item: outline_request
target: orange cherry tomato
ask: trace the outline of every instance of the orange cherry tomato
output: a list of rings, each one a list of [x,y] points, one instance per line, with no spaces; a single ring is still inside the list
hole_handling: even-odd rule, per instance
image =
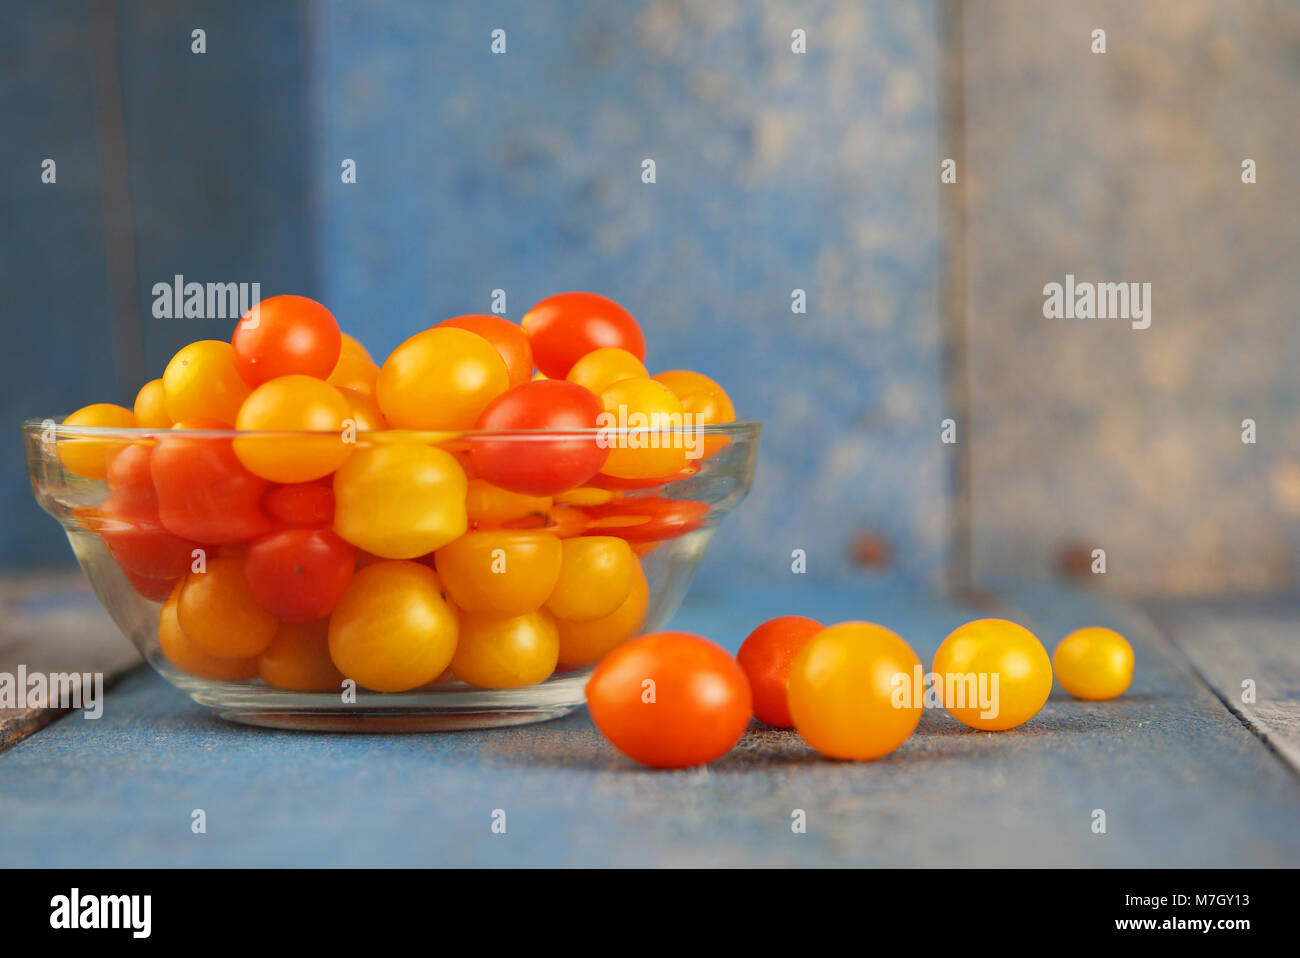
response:
[[[167,414],[165,404],[165,386],[162,378],[148,381],[139,391],[135,400],[133,409],[136,427],[144,428],[166,429],[171,427],[172,421]]]
[[[923,706],[921,696],[898,698],[900,690],[910,689],[921,668],[918,656],[902,638],[882,626],[865,622],[845,622],[819,631],[807,641],[790,666],[787,688],[788,707],[796,729],[811,746],[828,757],[855,760],[875,759],[895,750],[910,736],[919,722]]]
[[[508,369],[510,386],[518,385],[531,380],[533,369],[532,349],[527,336],[521,327],[500,316],[485,314],[470,314],[451,318],[438,323],[434,328],[446,327],[463,329],[476,334],[487,340],[497,350]]]
[[[791,664],[807,642],[825,627],[819,621],[803,616],[789,615],[770,619],[751,632],[742,645],[736,659],[747,674],[753,694],[755,717],[769,726],[789,729],[795,725],[788,706],[787,687]]]
[[[258,602],[245,575],[243,561],[237,558],[209,557],[204,571],[189,573],[181,585],[178,608],[178,620],[183,631],[198,647],[209,654],[229,658],[255,657],[265,650],[275,634],[278,624],[276,618]]]
[[[562,540],[563,557],[558,578],[546,601],[547,608],[554,615],[572,622],[583,622],[601,619],[613,614],[625,601],[633,586],[638,563],[627,542],[613,536],[579,536]]]
[[[338,387],[337,391],[348,404],[351,418],[355,424],[355,429],[359,432],[384,430],[389,427],[376,401],[372,395],[354,389]]]
[[[631,378],[645,378],[649,376],[647,369],[636,356],[624,349],[613,347],[608,347],[594,350],[580,358],[573,366],[565,378],[588,389],[598,395],[616,382]]]
[[[188,430],[225,429],[224,424],[202,420],[185,420],[178,423],[169,434],[161,438],[151,457],[151,473],[158,497],[159,517],[164,527],[175,535],[203,543],[216,544],[241,542],[269,532],[273,524],[262,508],[262,498],[270,483],[246,469],[234,452],[228,437],[186,436]]]
[[[484,530],[467,533],[436,551],[435,558],[437,571],[450,597],[461,610],[468,613],[497,616],[515,616],[540,609],[553,590],[560,575],[563,552],[560,539],[546,532]]]
[[[725,649],[705,638],[685,632],[659,632],[637,638],[609,652],[595,669],[585,689],[592,722],[619,751],[648,766],[678,768],[708,763],[726,753],[735,745],[751,720],[752,698],[745,672]]]
[[[568,292],[549,297],[536,304],[522,319],[521,324],[531,343],[536,367],[549,379],[563,379],[581,357],[601,347],[616,347],[625,349],[641,362],[645,360],[645,341],[640,327],[628,311],[611,299],[589,292]]]
[[[201,648],[189,638],[181,627],[178,615],[179,598],[184,582],[177,584],[163,605],[159,617],[158,629],[160,650],[165,659],[182,672],[198,677],[218,681],[239,681],[257,675],[259,662],[253,657],[228,658],[214,655]]]
[[[1053,682],[1052,665],[1045,648],[1033,633],[1012,621],[990,618],[967,623],[952,632],[938,648],[932,668],[940,685],[942,702],[952,716],[970,727],[987,731],[1003,731],[1023,724],[1039,712],[1049,696]]]
[[[461,614],[458,644],[450,666],[457,679],[481,688],[515,688],[537,684],[551,675],[557,663],[559,641],[555,621],[544,609],[510,617]]]
[[[681,402],[685,413],[693,414],[696,422],[705,425],[719,425],[735,421],[736,415],[731,399],[718,383],[700,373],[686,370],[670,370],[655,375],[652,379],[662,383],[672,390]],[[729,442],[728,436],[708,435],[703,438],[703,450],[701,458],[706,458],[714,454]]]
[[[643,478],[667,476],[680,472],[687,466],[687,447],[690,436],[683,432],[683,409],[681,403],[668,387],[649,378],[622,379],[607,387],[600,396],[605,412],[600,425],[607,430],[601,440],[609,446],[609,455],[601,469],[602,473],[619,478]]]
[[[330,384],[342,389],[347,389],[373,397],[375,383],[379,372],[379,367],[361,344],[346,334],[342,334],[339,360],[327,380]]]
[[[344,422],[351,417],[350,405],[336,388],[319,379],[304,375],[285,375],[263,383],[250,394],[237,413],[236,428],[240,431],[291,432],[304,431],[326,433],[312,436],[238,436],[233,441],[233,449],[245,466],[256,475],[280,483],[297,483],[310,481],[332,473],[348,459],[354,447],[344,432]]]
[[[168,364],[163,375],[165,413],[174,423],[194,419],[234,423],[240,407],[252,389],[240,374],[230,343],[214,340],[203,340],[185,346],[175,354]]]
[[[129,443],[124,440],[110,437],[100,438],[69,436],[58,438],[56,447],[60,461],[64,469],[91,479],[105,478],[111,459]],[[133,412],[115,404],[99,403],[84,407],[71,414],[63,421],[64,425],[84,427],[109,428],[135,428],[136,422]]]
[[[298,691],[326,691],[340,688],[345,678],[330,658],[328,642],[328,619],[305,623],[281,623],[270,644],[257,659],[258,673],[264,682],[273,687]]]
[[[603,618],[585,622],[572,622],[556,618],[556,623],[559,636],[558,668],[566,671],[595,663],[611,650],[641,632],[648,608],[650,595],[648,582],[638,561],[634,568],[632,585],[626,600],[611,614]]]
[[[512,520],[528,517],[544,516],[551,507],[552,499],[548,496],[531,496],[521,493],[517,493],[495,486],[483,479],[469,479],[466,500],[467,514],[471,528],[499,526]]]
[[[242,317],[232,336],[231,343],[237,371],[250,386],[257,386],[279,377],[290,375],[304,375],[323,380],[332,374],[340,358],[342,339],[338,324],[331,312],[321,304],[306,297],[294,295],[280,295],[264,299]]]
[[[376,399],[387,420],[394,428],[419,430],[470,429],[488,404],[510,387],[507,365],[494,346],[482,337],[466,330],[449,327],[436,327],[416,334],[395,348],[381,368],[376,384]]]
[[[1131,683],[1135,665],[1133,649],[1126,639],[1115,631],[1100,627],[1086,627],[1074,631],[1061,640],[1053,655],[1052,664],[1056,679],[1066,691],[1077,698],[1096,701],[1112,699],[1124,693]]]
[[[362,686],[382,692],[401,692],[427,684],[438,678],[450,664],[458,642],[458,612],[443,598],[441,582],[435,572],[421,563],[406,561],[381,561],[359,570],[329,619],[329,645],[331,658],[342,674]]]
[[[542,515],[531,514],[517,519],[509,520],[501,524],[501,528],[522,530],[545,531],[561,539],[584,534],[590,523],[582,509],[570,506],[554,505]]]

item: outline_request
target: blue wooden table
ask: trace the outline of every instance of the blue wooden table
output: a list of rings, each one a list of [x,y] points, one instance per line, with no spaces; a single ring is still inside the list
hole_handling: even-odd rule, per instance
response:
[[[1068,865],[1158,866],[1300,864],[1300,778],[1287,759],[1300,685],[1300,644],[1273,641],[1297,621],[1293,606],[1197,609],[1173,604],[1142,610],[1054,587],[1009,585],[971,603],[880,586],[837,590],[802,587],[796,580],[787,590],[740,590],[721,598],[693,596],[672,623],[735,647],[751,628],[769,615],[804,612],[828,621],[865,617],[904,634],[926,661],[948,630],[975,616],[1002,615],[1023,621],[1049,645],[1080,624],[1106,624],[1125,632],[1137,648],[1137,673],[1130,693],[1111,703],[1082,703],[1057,689],[1038,718],[1017,730],[994,734],[969,730],[941,712],[928,712],[915,735],[895,753],[873,764],[823,761],[793,734],[753,725],[736,750],[707,768],[672,772],[645,770],[615,753],[581,712],[551,723],[504,730],[392,736],[277,732],[226,725],[146,669],[131,670],[109,691],[102,719],[90,721],[70,713],[0,752],[0,863],[10,866],[816,865]],[[1258,647],[1235,649],[1236,663],[1214,665],[1213,641],[1196,635],[1250,619]],[[1259,664],[1267,703],[1236,714],[1225,688]],[[65,585],[58,607],[89,599]],[[791,829],[796,809],[806,814],[806,834]],[[194,832],[195,810],[202,810],[207,831]],[[1106,832],[1094,832],[1097,809],[1105,813]],[[493,832],[504,812],[505,833]],[[40,589],[22,601],[41,602]]]

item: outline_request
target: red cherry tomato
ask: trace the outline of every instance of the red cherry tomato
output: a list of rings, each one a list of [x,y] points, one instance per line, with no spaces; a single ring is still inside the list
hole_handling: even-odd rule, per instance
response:
[[[263,300],[243,317],[233,333],[231,341],[237,372],[252,387],[284,375],[301,374],[324,379],[329,377],[338,363],[341,350],[341,335],[337,321],[325,306],[309,298],[293,295],[280,295]]]
[[[159,513],[159,504],[151,473],[152,447],[136,443],[125,448],[112,459],[106,476],[111,495],[97,510],[101,539],[137,589],[148,598],[166,597],[162,587],[188,572],[193,549],[197,548],[197,543],[174,535],[163,526]]]
[[[268,490],[263,498],[263,508],[272,519],[291,527],[327,527],[332,524],[334,513],[334,495],[332,486],[315,482],[274,486]]]
[[[562,539],[582,535],[590,524],[590,520],[580,508],[563,505],[553,505],[544,513],[528,515],[500,523],[500,527],[506,529],[547,531]]]
[[[660,541],[678,537],[701,527],[709,510],[708,504],[694,501],[651,496],[626,497],[600,505],[588,506],[583,509],[590,521],[587,530],[588,534],[617,536],[632,542]]]
[[[492,344],[506,364],[511,387],[531,381],[533,371],[533,353],[528,337],[519,326],[500,316],[484,314],[470,314],[447,319],[435,325],[462,329],[477,334]]]
[[[707,763],[725,754],[739,739],[750,721],[752,701],[748,680],[736,660],[721,646],[697,635],[681,632],[660,632],[636,638],[610,651],[595,669],[585,689],[592,722],[619,751],[644,764],[664,768],[678,768]]]
[[[645,358],[645,339],[635,319],[619,304],[603,296],[586,292],[568,292],[549,297],[536,304],[522,319],[521,324],[530,341],[536,366],[548,379],[564,379],[574,364],[585,355],[599,348],[614,347],[624,349],[643,362]]]
[[[248,546],[244,560],[244,572],[254,597],[261,606],[283,622],[298,623],[311,622],[329,615],[347,588],[352,578],[356,562],[356,549],[331,531],[324,529],[291,529],[271,533],[256,540]]]
[[[471,437],[470,460],[476,474],[494,485],[516,492],[537,496],[553,495],[582,484],[602,467],[609,450],[600,446],[595,431],[589,434],[560,437],[521,437],[505,438]],[[538,380],[511,388],[487,406],[474,427],[479,430],[509,431],[520,430],[595,430],[603,408],[600,399],[582,386],[559,380]]]
[[[747,675],[753,694],[754,716],[767,725],[779,728],[791,728],[794,724],[788,705],[786,688],[792,661],[809,639],[826,627],[821,623],[805,616],[789,615],[771,619],[758,627],[746,638],[737,655],[737,660]]]
[[[260,505],[269,482],[249,472],[235,454],[229,439],[210,437],[186,437],[185,430],[229,428],[223,424],[199,419],[179,422],[171,433],[161,437],[151,459],[151,473],[158,496],[160,518],[163,526],[177,536],[209,544],[233,543],[257,537],[271,530],[272,522]]]

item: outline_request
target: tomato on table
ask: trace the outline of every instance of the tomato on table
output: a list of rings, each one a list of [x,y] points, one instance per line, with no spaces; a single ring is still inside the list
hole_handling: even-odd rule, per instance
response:
[[[258,603],[282,622],[305,623],[326,617],[341,598],[352,578],[356,560],[356,549],[328,529],[290,529],[271,533],[249,543],[244,556],[244,571],[253,594]]]
[[[435,327],[416,334],[397,346],[383,364],[376,382],[375,397],[386,419],[393,428],[419,430],[459,430],[472,428],[486,406],[510,388],[509,372],[505,362],[492,344],[478,334],[452,327]]]
[[[458,643],[450,667],[457,679],[480,688],[516,688],[537,684],[551,675],[557,664],[559,643],[555,621],[544,609],[515,616],[490,616],[461,613]]]
[[[583,484],[601,469],[609,451],[600,447],[595,429],[602,410],[599,398],[584,387],[563,381],[538,380],[514,387],[491,403],[475,423],[475,430],[504,431],[538,430],[587,432],[564,436],[471,437],[470,459],[477,474],[491,483],[511,491],[537,496],[552,495]]]
[[[457,611],[444,599],[441,582],[435,572],[421,563],[406,561],[380,561],[358,571],[329,619],[328,640],[331,659],[343,675],[367,688],[382,692],[398,692],[416,688],[437,679],[450,664],[458,639]]]
[[[441,580],[453,602],[464,612],[498,616],[513,616],[535,611],[546,602],[560,576],[563,552],[561,542],[557,537],[545,532],[502,530],[482,530],[467,533],[436,551],[435,562]]]
[[[987,731],[1003,731],[1023,724],[1039,712],[1050,694],[1053,678],[1051,661],[1041,642],[1028,629],[1007,620],[989,618],[969,622],[953,631],[938,648],[932,668],[942,686],[941,701],[952,716],[970,727]],[[982,685],[991,706],[987,710],[978,698]],[[974,689],[963,679],[968,676],[976,677]]]
[[[1056,679],[1066,691],[1077,698],[1094,701],[1113,699],[1126,691],[1131,683],[1134,670],[1134,652],[1127,640],[1115,631],[1100,627],[1087,627],[1076,630],[1063,638],[1053,654],[1052,665]]]
[[[823,629],[809,639],[791,663],[787,687],[788,708],[797,732],[816,750],[831,758],[871,761],[897,749],[914,731],[922,715],[923,701],[920,696],[907,700],[894,698],[902,680],[910,685],[921,664],[917,655],[903,639],[885,627],[869,622],[845,622]]]
[[[644,362],[646,350],[644,337],[638,324],[628,311],[611,299],[592,293],[574,291],[551,296],[538,303],[523,316],[521,325],[531,344],[536,366],[549,379],[562,380],[578,360],[594,350],[606,347],[618,347],[630,353],[639,361]]]
[[[240,407],[252,389],[240,374],[235,355],[230,343],[216,340],[203,340],[185,346],[175,354],[166,366],[163,376],[165,414],[175,423],[196,419],[233,424]]]
[[[579,536],[562,540],[562,559],[557,580],[546,601],[547,609],[556,616],[572,622],[592,621],[612,615],[625,601],[633,586],[638,560],[625,540],[610,536]]]
[[[708,504],[689,500],[650,496],[630,496],[603,505],[586,507],[582,510],[589,519],[588,533],[618,536],[631,542],[660,541],[679,537],[702,527],[709,512]]]
[[[276,617],[258,602],[244,573],[244,561],[234,557],[209,557],[202,571],[191,571],[181,583],[178,607],[178,619],[183,632],[200,648],[209,654],[229,658],[256,657],[269,645],[278,627]]]
[[[609,652],[592,673],[585,690],[592,722],[618,750],[647,766],[677,768],[707,763],[726,753],[738,741],[751,719],[752,699],[747,677],[733,657],[724,648],[698,635],[682,632],[659,632],[637,638]]]
[[[805,616],[787,615],[768,620],[755,629],[743,642],[736,658],[747,675],[753,694],[755,717],[769,726],[791,729],[795,724],[789,710],[787,688],[792,663],[807,642],[825,627],[821,622]]]
[[[105,477],[111,461],[116,454],[126,447],[127,442],[116,438],[104,438],[67,436],[57,439],[56,448],[61,464],[64,469],[90,479],[100,479]],[[71,414],[63,420],[63,425],[102,428],[135,428],[136,422],[133,412],[115,404],[99,403],[84,407]]]
[[[638,561],[633,570],[633,582],[626,599],[614,612],[603,618],[582,622],[575,622],[557,618],[556,623],[559,636],[558,669],[569,670],[593,664],[610,651],[641,632],[649,606],[649,584]]]
[[[309,298],[296,295],[278,295],[263,300],[242,317],[230,339],[236,368],[246,384],[255,387],[278,377],[299,374],[324,380],[331,375],[339,361],[343,340],[337,321],[325,306]]]
[[[159,514],[163,526],[179,537],[210,544],[234,543],[254,538],[271,530],[272,522],[262,508],[262,497],[271,483],[249,471],[235,454],[230,439],[223,436],[186,436],[191,431],[228,429],[225,423],[202,420],[182,420],[168,434],[160,438],[151,458],[151,473],[158,496]]]
[[[501,316],[486,314],[469,314],[450,318],[437,324],[433,328],[444,327],[462,329],[480,336],[493,346],[506,364],[511,387],[531,380],[533,371],[533,356],[530,342],[521,327]]]

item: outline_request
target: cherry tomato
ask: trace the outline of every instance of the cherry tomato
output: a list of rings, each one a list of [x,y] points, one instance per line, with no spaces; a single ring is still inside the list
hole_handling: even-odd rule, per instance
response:
[[[326,381],[339,388],[344,388],[373,397],[375,383],[379,372],[379,367],[361,344],[346,334],[342,334],[339,360]]]
[[[123,574],[136,592],[142,597],[152,602],[164,602],[180,580],[178,577],[164,578],[153,578],[140,575],[127,569],[123,569]]]
[[[174,535],[161,524],[157,495],[151,476],[152,447],[144,444],[133,444],[120,452],[109,465],[107,480],[111,495],[99,508],[101,520],[99,531],[101,539],[138,590],[143,588],[147,597],[157,599],[165,583],[173,583],[187,572],[197,543]]]
[[[548,532],[486,530],[466,533],[435,552],[436,568],[449,596],[463,612],[496,616],[514,616],[537,610],[546,602],[560,575],[563,551],[560,540]]]
[[[749,723],[752,707],[751,691],[744,672],[727,650],[705,638],[685,632],[659,632],[637,638],[609,652],[592,673],[585,689],[592,722],[619,751],[648,766],[678,768],[707,763],[721,756],[736,744]]]
[[[615,382],[631,378],[646,378],[649,374],[639,359],[625,349],[607,347],[594,350],[580,358],[567,373],[566,379],[599,394]]]
[[[989,618],[970,622],[953,631],[938,648],[932,668],[942,686],[940,698],[949,713],[968,726],[987,731],[1007,730],[1024,723],[1038,713],[1050,694],[1053,679],[1051,662],[1041,642],[1028,630],[1010,621]]]
[[[449,665],[457,645],[458,632],[457,613],[443,597],[441,583],[434,571],[419,563],[406,561],[381,561],[357,571],[349,587],[330,617],[328,637],[330,656],[343,675],[362,686],[382,692],[398,692],[420,687],[438,678]]]
[[[386,419],[394,428],[419,430],[466,429],[472,428],[485,407],[509,388],[510,380],[506,364],[492,344],[480,336],[466,330],[449,327],[436,327],[416,334],[395,348],[381,368],[376,384],[376,399]]]
[[[511,491],[538,496],[552,495],[582,484],[599,470],[607,458],[607,450],[600,448],[595,430],[602,410],[599,398],[588,390],[569,382],[544,380],[516,386],[490,404],[476,422],[475,429],[496,431],[541,430],[561,431],[586,430],[590,433],[560,436],[473,437],[469,455],[475,471],[490,482]]]
[[[578,360],[591,351],[604,347],[624,348],[642,363],[645,357],[645,342],[641,329],[631,314],[613,300],[589,292],[568,292],[549,297],[536,304],[522,319],[521,325],[530,340],[537,368],[550,379],[563,379]]]
[[[273,687],[298,691],[324,691],[341,688],[344,678],[330,658],[328,642],[328,619],[305,623],[281,623],[270,644],[257,659],[258,673],[264,682]]]
[[[788,706],[787,685],[793,660],[812,637],[826,627],[819,622],[805,616],[789,615],[770,619],[751,632],[738,651],[737,660],[746,673],[753,693],[755,717],[769,726],[789,729],[795,725]]]
[[[56,447],[60,461],[64,469],[91,479],[105,478],[110,460],[128,444],[124,441],[116,438],[97,438],[69,436],[57,439]],[[63,420],[63,425],[103,428],[135,428],[136,422],[133,412],[115,404],[99,403],[81,408]]]
[[[204,571],[188,573],[180,588],[178,618],[182,630],[201,649],[209,654],[229,658],[256,657],[269,645],[277,629],[277,619],[257,601],[245,575],[243,561],[238,558],[209,557]]]
[[[324,529],[291,529],[271,533],[250,543],[245,553],[244,568],[252,593],[261,606],[283,622],[303,623],[326,617],[340,599],[352,579],[356,558],[356,549],[331,531]]]
[[[318,527],[331,525],[334,517],[334,493],[331,485],[324,485],[318,482],[274,486],[265,493],[262,501],[263,509],[273,519],[288,526],[299,527]]]
[[[511,520],[532,516],[544,516],[551,507],[552,499],[548,496],[532,496],[503,489],[479,478],[469,479],[466,500],[467,513],[471,528],[498,526]]]
[[[350,405],[337,389],[322,380],[303,375],[286,375],[264,382],[249,395],[239,410],[235,425],[241,431],[289,432],[304,431],[329,433],[317,436],[239,436],[233,440],[233,449],[245,466],[256,475],[279,483],[299,483],[319,478],[335,471],[352,454],[353,446],[343,434],[343,422],[351,417]]]
[[[174,423],[194,419],[234,423],[241,405],[252,389],[240,374],[231,345],[224,341],[204,340],[186,345],[174,355],[164,371],[164,406],[167,417]]]
[[[537,684],[551,675],[556,666],[559,640],[555,622],[547,611],[539,610],[511,617],[484,616],[461,613],[458,643],[450,667],[457,679],[481,688],[515,688]]]
[[[668,476],[679,472],[687,466],[687,436],[683,432],[683,411],[681,403],[668,387],[647,378],[619,380],[604,390],[600,396],[605,412],[600,424],[607,430],[601,441],[609,447],[609,455],[601,470],[605,474],[620,478],[642,478]]]
[[[575,507],[555,505],[541,515],[533,514],[504,522],[500,526],[507,529],[544,531],[563,539],[583,534],[589,525],[589,520],[583,511]]]
[[[246,383],[255,387],[278,377],[290,375],[305,375],[323,380],[330,376],[340,358],[342,339],[337,321],[326,307],[310,298],[294,295],[279,295],[262,300],[241,319],[232,336],[231,342],[237,370]]]
[[[691,478],[699,474],[701,468],[692,462],[680,471],[671,475],[636,479],[632,478],[620,478],[602,474],[593,477],[591,484],[599,488],[614,491],[626,491],[657,488],[673,482]]]
[[[532,379],[533,361],[532,349],[527,336],[519,326],[500,316],[484,314],[472,314],[450,318],[439,323],[433,328],[446,327],[463,329],[476,334],[487,340],[497,351],[508,368],[510,386],[519,385]]]
[[[165,404],[165,387],[163,379],[159,378],[147,382],[139,391],[135,400],[133,409],[136,427],[144,428],[167,429],[172,425],[172,420],[167,414]]]
[[[159,514],[163,526],[175,535],[200,542],[214,544],[240,542],[269,532],[273,524],[261,507],[262,497],[270,483],[246,470],[232,449],[231,440],[223,437],[186,437],[186,430],[223,429],[224,424],[200,420],[186,420],[178,423],[171,433],[161,438],[151,457],[151,473],[158,496]]]
[[[176,585],[160,611],[158,627],[160,651],[166,660],[183,672],[197,677],[219,681],[237,681],[249,678],[258,673],[258,663],[255,657],[228,658],[214,655],[204,650],[191,640],[181,627],[178,615],[179,599],[184,582]]]
[[[667,386],[681,401],[684,412],[692,414],[696,422],[705,425],[718,425],[733,422],[736,416],[734,407],[729,397],[719,384],[703,374],[686,370],[670,370],[655,375],[653,379]],[[701,458],[706,458],[714,454],[729,442],[729,437],[720,435],[705,435],[703,439],[703,452]]]
[[[638,562],[625,540],[609,536],[579,536],[562,541],[563,558],[558,578],[546,601],[547,609],[556,616],[572,622],[585,622],[601,619],[613,614],[627,598],[633,586]]]
[[[359,548],[388,559],[412,559],[432,552],[467,532],[466,498],[467,478],[455,459],[444,450],[416,443],[398,442],[359,449],[334,475],[335,512],[334,530],[344,539]]]
[[[354,421],[356,432],[377,431],[388,429],[388,424],[376,401],[372,395],[348,388],[336,387],[339,394],[347,403],[350,411],[348,416]]]
[[[618,492],[608,489],[592,486],[582,486],[554,495],[553,500],[556,504],[582,507],[606,504],[619,496]]]
[[[567,670],[589,665],[601,659],[608,652],[639,633],[643,627],[649,603],[649,586],[639,561],[634,568],[632,585],[626,600],[611,614],[603,618],[585,622],[572,622],[556,618],[556,623],[559,636],[559,653],[558,668]]]
[[[913,700],[896,697],[904,681],[908,690],[921,667],[919,658],[902,638],[882,626],[865,622],[846,622],[823,629],[807,641],[790,666],[787,690],[788,707],[796,729],[811,746],[828,757],[855,760],[876,759],[894,750],[909,737],[919,723],[924,702],[920,695]]]
[[[637,496],[620,499],[600,506],[585,507],[583,511],[589,519],[588,531],[594,534],[612,535],[634,542],[660,541],[679,537],[702,527],[709,512],[708,504],[688,500],[646,496]]]
[[[1123,636],[1109,629],[1098,627],[1088,627],[1074,631],[1061,640],[1053,655],[1052,664],[1056,679],[1066,691],[1077,698],[1088,700],[1108,700],[1123,694],[1131,683],[1134,670],[1134,653],[1132,647]]]

